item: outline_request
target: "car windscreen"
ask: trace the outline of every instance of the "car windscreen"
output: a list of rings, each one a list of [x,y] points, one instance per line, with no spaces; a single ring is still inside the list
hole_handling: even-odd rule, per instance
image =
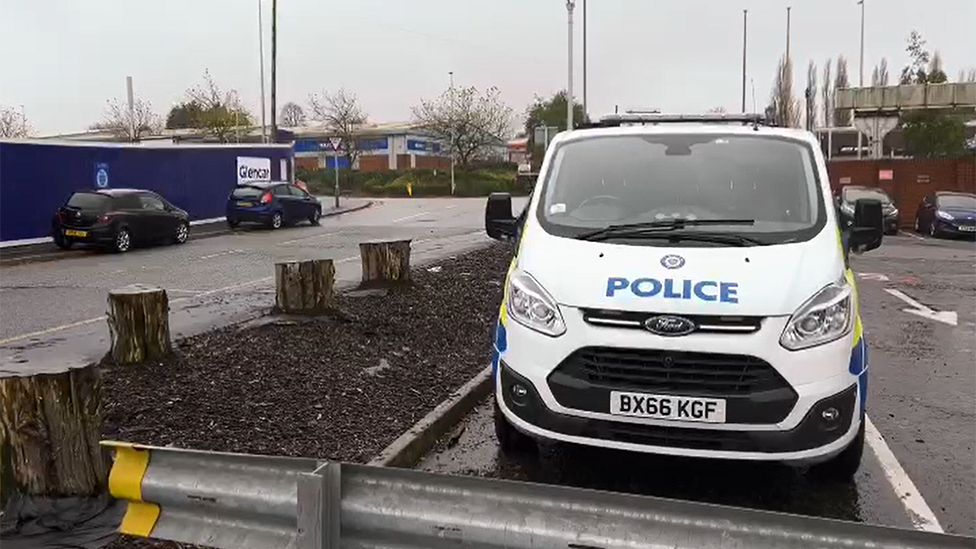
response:
[[[938,203],[939,207],[944,208],[957,209],[976,210],[976,195],[951,194],[953,195],[938,195]]]
[[[682,220],[754,220],[747,224],[727,224],[689,225],[683,230],[732,233],[751,236],[764,235],[761,240],[768,243],[808,239],[815,235],[826,221],[813,154],[810,146],[794,140],[766,136],[703,134],[655,134],[651,135],[598,136],[569,141],[557,147],[545,180],[538,216],[547,233],[573,237],[613,225],[627,225]]]
[[[72,194],[67,203],[67,207],[83,210],[88,210],[103,211],[107,209],[111,202],[110,198],[102,194],[87,192],[80,192]]]
[[[265,190],[257,187],[242,186],[235,188],[232,194],[232,198],[239,199],[244,199],[257,198],[264,194]]]
[[[880,190],[876,189],[852,189],[848,188],[843,191],[844,200],[847,202],[853,203],[861,199],[868,199],[877,200],[884,204],[891,204],[891,199],[887,194]]]

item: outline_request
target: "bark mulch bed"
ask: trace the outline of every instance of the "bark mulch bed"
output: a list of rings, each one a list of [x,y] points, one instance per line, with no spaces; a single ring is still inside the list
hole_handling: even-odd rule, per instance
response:
[[[498,244],[412,270],[413,286],[389,290],[385,295],[348,293],[338,296],[339,315],[252,327],[228,327],[181,341],[172,358],[135,367],[104,365],[106,437],[136,443],[218,451],[311,457],[365,463],[489,363],[494,325],[503,291],[502,285],[512,252],[509,246]]]

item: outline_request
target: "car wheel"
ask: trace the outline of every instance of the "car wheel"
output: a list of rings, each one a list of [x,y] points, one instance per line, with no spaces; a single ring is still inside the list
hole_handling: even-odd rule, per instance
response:
[[[180,222],[176,229],[176,232],[174,238],[176,244],[182,244],[186,242],[188,238],[189,232],[189,225],[185,222]]]
[[[237,219],[227,218],[227,223],[228,227],[232,229],[236,229],[239,225],[239,221],[235,220]]]
[[[313,213],[310,217],[309,220],[312,225],[318,225],[321,217],[321,212],[319,208],[316,208]]]
[[[70,249],[74,243],[73,240],[58,233],[56,233],[54,237],[54,242],[58,248],[65,250]]]
[[[120,253],[125,253],[131,249],[131,235],[127,228],[120,228],[116,233],[113,247],[115,252]]]
[[[917,233],[921,233],[920,222],[919,218],[917,217],[916,216],[914,223],[914,232]]]
[[[282,227],[284,222],[282,214],[279,212],[275,212],[270,220],[269,225],[271,229],[278,229]]]
[[[496,401],[494,405],[494,425],[496,437],[503,453],[510,455],[514,455],[532,453],[538,451],[538,445],[532,438],[519,431],[513,426],[509,422]]]
[[[848,447],[829,461],[814,466],[810,471],[817,475],[834,480],[846,482],[852,481],[860,465],[865,442],[865,417],[862,413],[861,423],[857,434]]]
[[[928,232],[929,236],[934,238],[939,236],[939,232],[936,221],[932,220],[929,224],[929,230]]]

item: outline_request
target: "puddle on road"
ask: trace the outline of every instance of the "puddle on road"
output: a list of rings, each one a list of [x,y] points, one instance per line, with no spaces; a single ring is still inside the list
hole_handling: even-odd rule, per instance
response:
[[[463,425],[442,439],[416,468],[428,471],[552,484],[733,506],[909,528],[911,524],[885,480],[883,472],[872,453],[866,450],[862,467],[854,483],[843,483],[805,474],[804,470],[779,464],[703,460],[647,455],[562,444],[543,449],[536,455],[511,457],[501,454],[496,445],[493,428],[491,401],[477,408]]]

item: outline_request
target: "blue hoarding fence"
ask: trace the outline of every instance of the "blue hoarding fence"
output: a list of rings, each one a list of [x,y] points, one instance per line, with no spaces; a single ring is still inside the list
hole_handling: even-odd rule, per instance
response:
[[[75,190],[105,188],[139,188],[155,191],[189,213],[193,220],[218,218],[224,216],[227,197],[237,183],[238,158],[267,159],[271,180],[288,179],[287,168],[293,152],[290,145],[185,145],[168,146],[58,143],[32,141],[0,141],[0,241],[5,242],[49,237],[53,214]]]

